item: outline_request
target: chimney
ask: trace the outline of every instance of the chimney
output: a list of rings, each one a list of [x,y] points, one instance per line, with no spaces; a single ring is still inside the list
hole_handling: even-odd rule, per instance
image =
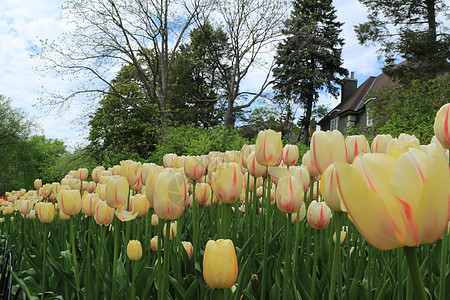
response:
[[[350,78],[346,77],[344,80],[344,84],[342,85],[341,94],[341,103],[345,103],[350,97],[353,92],[357,89],[357,81],[354,77],[354,72],[351,72],[351,76]]]

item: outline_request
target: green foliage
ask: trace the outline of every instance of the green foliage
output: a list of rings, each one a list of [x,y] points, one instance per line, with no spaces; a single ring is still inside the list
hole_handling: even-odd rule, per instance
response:
[[[191,125],[184,126],[172,127],[168,129],[168,130],[162,141],[157,145],[156,149],[149,158],[150,161],[161,164],[163,156],[168,153],[174,153],[178,155],[200,155],[207,154],[212,151],[240,150],[244,144],[250,144],[249,140],[241,136],[238,131],[233,130],[229,130],[223,127],[203,128],[198,128]]]
[[[416,80],[411,82],[410,85],[399,85],[394,88],[385,89],[370,96],[378,99],[370,103],[369,114],[373,119],[373,125],[364,132],[369,136],[373,136],[376,134],[390,134],[395,137],[402,133],[414,134],[419,139],[421,143],[428,143],[433,135],[433,127],[435,116],[440,107],[450,101],[450,75],[432,80]]]

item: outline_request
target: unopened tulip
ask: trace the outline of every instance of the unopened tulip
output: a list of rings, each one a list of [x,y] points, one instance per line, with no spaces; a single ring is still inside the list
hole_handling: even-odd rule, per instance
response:
[[[49,196],[53,189],[52,185],[48,184],[46,184],[42,186],[39,190],[40,197],[41,196],[45,198],[49,197]]]
[[[164,168],[155,165],[152,169],[151,167],[147,172],[147,176],[145,186],[145,194],[149,203],[151,208],[154,206],[153,203],[153,198],[155,185],[157,178],[159,175],[164,169]]]
[[[259,164],[266,166],[278,166],[282,160],[283,152],[283,148],[281,138],[281,133],[270,130],[259,131],[256,141],[256,158]]]
[[[55,214],[55,209],[53,203],[42,203],[37,207],[39,207],[38,211],[38,215],[39,219],[42,223],[49,223],[53,221]]]
[[[98,201],[95,211],[94,217],[97,224],[102,225],[108,225],[112,222],[114,217],[115,209],[111,207],[104,201]]]
[[[297,212],[300,208],[303,202],[303,189],[299,182],[297,178],[293,176],[286,177],[280,178],[276,190],[276,197],[275,195],[277,205],[280,211],[286,213],[292,213]]]
[[[342,230],[340,233],[340,244],[342,244],[346,237],[347,231],[348,231],[348,227],[343,225]],[[336,244],[336,231],[333,235],[333,240]]]
[[[315,131],[311,139],[310,152],[312,161],[318,172],[322,174],[325,169],[332,163],[338,161],[347,161],[347,152],[346,147],[345,140],[342,134],[339,131],[336,130],[332,131]]]
[[[290,172],[292,176],[294,176],[298,179],[300,184],[302,185],[303,189],[305,192],[308,190],[310,183],[310,176],[306,166],[293,166],[289,168],[289,172]]]
[[[285,145],[283,149],[283,163],[287,166],[294,166],[297,162],[299,158],[299,150],[297,145]]]
[[[442,147],[435,142],[421,149],[412,148],[397,157],[383,154],[368,154],[356,159],[352,166],[341,163],[335,164],[339,177],[339,193],[351,219],[365,239],[375,247],[383,250],[406,246],[412,247],[424,243],[431,243],[439,239],[447,228],[450,215],[449,201],[450,197],[450,174],[447,161]]]
[[[136,183],[141,176],[142,172],[142,165],[140,162],[136,162],[129,160],[124,160],[126,161],[121,161],[120,176],[121,176],[125,177],[128,181],[129,185],[132,186]]]
[[[65,190],[61,191],[60,203],[61,209],[65,214],[72,216],[72,215],[76,215],[80,212],[82,204],[81,197],[79,190]]]
[[[94,216],[97,204],[100,200],[98,194],[93,194],[85,193],[82,198],[82,208],[81,206],[83,213],[87,216]]]
[[[321,229],[325,228],[329,225],[331,217],[331,211],[329,207],[327,206],[325,202],[318,202],[314,200],[310,203],[310,204],[307,210],[307,221],[309,225],[313,228],[317,229]]]
[[[231,287],[236,281],[238,273],[238,267],[235,249],[232,241],[228,239],[224,240],[220,239],[216,241],[210,240],[207,242],[204,254],[203,267],[203,275],[204,279],[209,286],[214,288],[227,289]]]
[[[223,163],[229,163],[233,162],[237,164],[241,167],[242,167],[242,155],[241,151],[226,151],[223,157]]]
[[[206,171],[206,167],[203,163],[203,161],[202,157],[198,156],[187,156],[184,162],[184,172],[187,178],[191,180],[195,181],[199,179],[204,176]]]
[[[89,181],[87,185],[87,187],[86,191],[89,193],[93,193],[95,191],[97,184],[93,181]]]
[[[322,174],[317,170],[317,169],[314,164],[311,157],[311,153],[309,149],[304,155],[302,158],[302,165],[306,167],[310,176],[315,177],[316,177]]]
[[[169,239],[172,239],[172,237],[176,237],[177,233],[177,221],[173,222],[171,222],[170,230]],[[163,236],[166,237],[166,223],[163,228]]]
[[[119,208],[123,206],[127,203],[129,192],[129,186],[128,182],[126,178],[122,176],[115,175],[113,176],[109,176],[105,191],[106,197],[106,201],[109,206],[115,208]]]
[[[377,135],[372,142],[371,149],[372,152],[375,153],[387,153],[387,147],[390,141],[393,139],[391,135],[387,134],[389,135]]]
[[[150,247],[152,251],[158,251],[158,236],[154,236],[151,240],[150,243]]]
[[[142,256],[142,247],[140,241],[136,240],[130,240],[127,246],[127,255],[130,260],[135,261],[139,260]]]
[[[174,168],[177,159],[177,155],[175,154],[165,154],[163,158],[163,163],[166,168]]]
[[[241,150],[241,154],[242,166],[245,168],[247,168],[247,160],[250,153],[255,152],[256,148],[255,145],[244,145]]]
[[[216,157],[212,157],[209,159],[208,168],[208,178],[211,179],[214,173],[217,171],[218,167],[221,163],[221,159],[220,159]]]
[[[159,219],[157,215],[155,214],[154,213],[151,217],[151,225],[154,226],[158,226],[159,222]]]
[[[323,198],[325,202],[330,209],[334,211],[340,212],[346,209],[345,208],[341,202],[339,197],[337,177],[337,171],[332,163],[324,172],[321,179],[320,184],[320,191]]]
[[[19,209],[21,213],[25,215],[29,214],[29,213],[33,208],[33,204],[31,200],[20,200],[19,203]]]
[[[294,224],[298,222],[296,221],[300,222],[305,218],[306,214],[306,206],[304,202],[302,202],[302,204],[299,210],[299,218],[297,218],[298,216],[298,212],[294,212],[291,217],[291,222]]]
[[[182,174],[165,171],[160,174],[156,180],[154,191],[153,202],[155,212],[158,216],[160,218],[164,220],[174,220],[179,218],[184,211],[187,198],[187,188],[184,175]]]
[[[131,211],[137,212],[137,216],[139,217],[143,217],[147,215],[149,208],[149,203],[147,200],[146,195],[141,194],[137,194],[130,199],[131,205]]]
[[[214,174],[212,180],[212,188],[214,193],[218,200],[224,203],[233,203],[238,200],[241,194],[243,187],[243,175],[238,164],[234,163],[224,163],[219,166],[217,171]]]
[[[258,162],[256,159],[256,154],[255,152],[251,152],[248,157],[247,160],[247,169],[251,176],[256,177],[264,177],[266,173],[266,167],[258,163]]]
[[[187,241],[183,241],[181,242],[190,260],[192,258],[193,254],[193,247],[191,242]]]
[[[88,169],[84,168],[80,168],[78,171],[80,175],[78,176],[81,176],[77,179],[80,179],[82,181],[86,180],[88,176]]]
[[[363,135],[352,135],[354,136],[350,136],[346,137],[345,141],[347,150],[347,162],[352,163],[355,157],[363,153],[370,153],[370,147],[368,142],[365,136]]]
[[[38,190],[42,187],[42,180],[40,179],[35,179],[34,184],[35,189]]]
[[[114,165],[111,170],[113,176],[114,175],[121,175],[120,172],[121,166],[119,165]]]
[[[92,180],[97,183],[99,182],[100,178],[100,173],[104,171],[105,170],[104,167],[100,166],[95,168],[92,170]]]
[[[206,183],[198,183],[200,184],[196,184],[195,191],[195,202],[199,205],[205,205],[206,202],[210,201],[211,197],[211,187]]]
[[[448,103],[447,103],[440,108],[436,115],[434,125],[434,131],[435,135],[437,138],[441,143],[444,148],[449,149],[450,149],[450,134],[449,130],[450,120],[449,116],[450,108],[450,104]]]

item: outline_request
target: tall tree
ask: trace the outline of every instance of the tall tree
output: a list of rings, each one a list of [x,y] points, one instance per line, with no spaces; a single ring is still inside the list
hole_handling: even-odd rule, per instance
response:
[[[281,36],[281,26],[286,14],[288,7],[285,0],[226,0],[212,2],[213,13],[209,14],[201,14],[198,21],[201,29],[203,20],[207,20],[217,27],[221,27],[227,36],[229,45],[227,56],[214,55],[215,63],[221,74],[224,86],[224,125],[228,128],[234,128],[237,114],[242,110],[248,107],[261,96],[271,83],[270,76],[273,65],[273,61],[266,55]],[[257,90],[246,89],[243,82],[253,70],[264,75]],[[213,40],[209,40],[207,44],[208,50],[212,53],[217,53],[218,49]]]
[[[152,100],[159,112],[159,122],[163,134],[168,122],[168,90],[170,70],[177,51],[199,11],[207,8],[202,0],[95,0],[68,0],[64,8],[65,13],[73,25],[68,33],[56,41],[44,44],[38,56],[46,61],[47,70],[54,71],[63,76],[83,78],[83,82],[68,94],[64,92],[53,94],[57,104],[64,104],[73,97],[86,93],[91,94],[114,93],[116,97],[126,101],[111,82],[111,69],[120,69],[121,66],[133,65],[148,99]],[[151,120],[153,111],[141,111]]]
[[[343,23],[336,21],[336,11],[332,4],[332,0],[307,0],[303,1],[295,0],[290,17],[284,24],[283,34],[287,36],[278,46],[275,59],[276,63],[273,73],[275,80],[274,89],[278,94],[275,100],[281,102],[290,102],[299,103],[304,107],[303,130],[302,143],[308,144],[310,123],[313,105],[318,99],[320,90],[324,90],[333,95],[338,94],[338,88],[334,85],[341,82],[339,76],[347,75],[348,71],[342,67],[342,52],[343,40],[339,36]]]
[[[395,78],[408,80],[421,77],[432,78],[442,72],[448,72],[450,68],[448,61],[450,57],[450,34],[444,31],[445,27],[439,21],[439,16],[445,17],[448,7],[443,0],[413,0],[409,1],[397,0],[386,1],[382,0],[360,0],[360,2],[368,8],[368,21],[354,27],[360,43],[364,45],[376,44],[380,45],[379,53],[387,59],[401,57],[408,61],[399,67],[385,70],[387,74]]]

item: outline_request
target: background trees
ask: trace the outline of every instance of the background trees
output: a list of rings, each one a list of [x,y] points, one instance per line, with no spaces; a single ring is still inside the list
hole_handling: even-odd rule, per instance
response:
[[[285,22],[283,32],[287,36],[278,46],[275,59],[276,63],[273,73],[275,79],[274,90],[278,93],[276,100],[280,103],[292,102],[301,105],[305,111],[302,124],[303,130],[302,142],[308,145],[310,122],[314,103],[318,100],[320,90],[324,89],[334,96],[339,92],[335,84],[340,83],[339,76],[347,75],[348,71],[342,67],[342,61],[341,56],[343,41],[339,36],[341,29],[342,23],[336,21],[335,11],[331,0],[307,0],[303,1],[294,1],[290,18]]]

